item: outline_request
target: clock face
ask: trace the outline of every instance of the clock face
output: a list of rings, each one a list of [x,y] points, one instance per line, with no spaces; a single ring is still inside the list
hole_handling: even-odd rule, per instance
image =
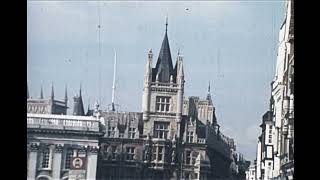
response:
[[[80,158],[74,158],[72,162],[72,164],[75,169],[79,169],[82,168],[84,163],[82,159]]]

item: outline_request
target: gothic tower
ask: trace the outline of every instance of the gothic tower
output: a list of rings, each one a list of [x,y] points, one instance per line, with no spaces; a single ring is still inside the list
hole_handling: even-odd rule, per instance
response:
[[[178,52],[175,68],[173,66],[167,32],[167,27],[168,23],[166,23],[166,29],[164,37],[156,64],[154,68],[152,67],[153,53],[151,49],[148,52],[148,58],[144,78],[144,83],[143,102],[142,106],[144,126],[143,131],[144,136],[152,141],[152,155],[150,159],[156,166],[164,169],[169,168],[164,165],[168,163],[174,163],[172,149],[168,147],[168,144],[172,145],[175,140],[180,138],[180,129],[182,117],[182,111],[184,88],[184,81],[183,58]],[[163,178],[167,179],[164,174]]]

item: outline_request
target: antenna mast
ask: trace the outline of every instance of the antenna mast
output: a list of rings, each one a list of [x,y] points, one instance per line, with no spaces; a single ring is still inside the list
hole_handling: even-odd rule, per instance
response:
[[[101,11],[100,3],[99,1],[98,8],[98,16],[99,20],[97,28],[98,28],[98,42],[99,48],[98,46],[99,50],[99,59],[101,62],[101,14],[100,10]],[[98,74],[99,82],[98,80],[99,86],[98,84],[99,90],[98,89],[99,93],[98,91],[99,96],[99,100],[101,104],[101,66],[97,67],[99,68],[98,70]]]
[[[112,93],[112,102],[111,107],[112,105],[111,109],[114,113],[115,110],[115,106],[114,102],[115,94],[115,89],[116,73],[116,66],[117,60],[116,51],[114,48],[114,69],[113,78]]]
[[[220,48],[218,48],[217,53],[217,63],[218,73],[217,71],[218,75],[218,79],[219,78],[225,77],[224,76],[221,72],[220,56]]]

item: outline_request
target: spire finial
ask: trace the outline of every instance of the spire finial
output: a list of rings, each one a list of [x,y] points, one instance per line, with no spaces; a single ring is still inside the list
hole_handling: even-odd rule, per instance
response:
[[[208,89],[208,94],[210,94],[210,82],[209,80]]]
[[[87,112],[89,112],[90,108],[90,98],[88,101],[88,108]]]
[[[54,85],[52,80],[51,85],[51,99],[54,99]]]
[[[41,83],[40,97],[40,99],[41,99],[45,98],[43,96],[43,88]]]
[[[166,31],[167,33],[168,20],[168,14],[167,12],[166,19],[166,25],[165,23],[166,27]]]
[[[82,83],[80,81],[80,88],[79,93],[79,97],[82,97]]]
[[[68,101],[67,88],[67,83],[65,86],[65,96],[64,99],[66,103]]]

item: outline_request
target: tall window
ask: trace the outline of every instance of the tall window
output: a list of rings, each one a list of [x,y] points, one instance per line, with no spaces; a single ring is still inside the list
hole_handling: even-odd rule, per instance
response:
[[[269,135],[269,143],[273,142],[272,141],[272,135]]]
[[[127,158],[125,159],[130,160],[134,160],[134,154],[135,148],[133,147],[128,147],[126,148]]]
[[[160,146],[158,148],[158,161],[162,161],[163,159],[163,148],[164,147]]]
[[[191,151],[186,151],[186,164],[188,164],[188,166],[191,162]]]
[[[115,133],[115,127],[113,127],[109,126],[108,129],[108,137],[114,137]]]
[[[196,159],[198,155],[198,153],[197,152],[193,152],[191,153],[192,157],[191,156],[192,160],[191,164],[192,163],[193,166],[196,162]]]
[[[66,155],[65,158],[65,169],[70,169],[71,159],[73,156],[73,150],[71,149],[67,149]]]
[[[187,134],[187,141],[188,143],[192,143],[193,141],[193,131],[188,131]]]
[[[154,127],[154,137],[157,138],[163,139],[167,139],[167,136],[169,131],[168,126],[169,128],[169,123],[167,122],[155,122]]]
[[[50,150],[51,149],[47,148],[43,150],[42,153],[42,157],[41,168],[49,168],[50,158]]]
[[[112,146],[111,149],[112,156],[112,160],[116,160],[116,146]]]
[[[157,158],[157,147],[153,147],[152,150],[152,161],[155,161]]]
[[[158,96],[156,98],[156,111],[161,112],[169,112],[170,108],[170,99],[171,99],[170,97]]]
[[[272,131],[272,125],[270,125],[269,128],[269,132],[271,135]]]
[[[128,132],[129,138],[134,138],[135,136],[135,129],[137,128],[129,128],[129,134]]]
[[[153,146],[152,153],[152,161],[163,161],[164,157],[163,159],[164,153],[164,147],[162,146],[155,146],[154,148]]]

